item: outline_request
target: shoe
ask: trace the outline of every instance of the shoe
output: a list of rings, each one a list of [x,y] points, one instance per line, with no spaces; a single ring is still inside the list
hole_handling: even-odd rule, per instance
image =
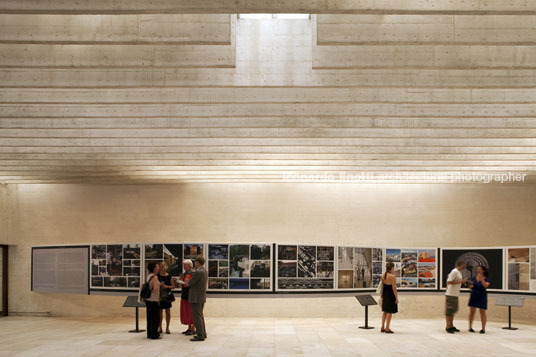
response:
[[[472,333],[473,333],[476,331],[472,328],[471,327],[468,331]]]
[[[184,331],[180,334],[182,334],[186,335],[190,330],[188,329]]]
[[[170,334],[170,330],[166,330],[166,334]]]
[[[158,331],[159,334],[163,333],[163,332],[160,328]]]
[[[383,328],[381,328],[381,333],[384,333],[385,331],[385,329]]]
[[[206,339],[196,336],[195,336],[191,339],[189,340],[195,342],[201,341],[203,341]]]
[[[188,330],[185,334],[187,336],[191,336],[196,334],[195,331]]]
[[[452,328],[448,328],[444,329],[447,330],[445,331],[451,334],[454,334],[455,333],[455,329],[451,327]]]
[[[485,330],[480,330],[479,334],[480,333],[481,334],[485,334]]]
[[[392,334],[395,332],[391,330],[385,330],[385,333],[388,334]]]
[[[460,330],[453,326],[454,327],[452,327],[455,332],[460,332]]]

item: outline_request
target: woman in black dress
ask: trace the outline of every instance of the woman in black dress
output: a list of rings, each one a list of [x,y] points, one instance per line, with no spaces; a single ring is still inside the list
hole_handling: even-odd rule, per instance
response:
[[[160,271],[158,275],[158,279],[160,283],[161,288],[160,313],[160,318],[159,333],[162,333],[163,312],[165,311],[166,315],[166,334],[170,334],[169,325],[170,327],[171,314],[170,310],[173,304],[167,298],[172,294],[172,290],[175,286],[174,281],[171,276],[167,271],[168,270],[168,266],[166,262],[163,262],[159,264],[161,265]]]
[[[394,273],[394,264],[389,261],[386,265],[386,273],[382,277],[383,287],[381,296],[382,300],[382,323],[381,332],[390,333],[395,333],[390,329],[390,325],[391,319],[393,314],[398,312],[398,295],[396,287],[396,276]]]

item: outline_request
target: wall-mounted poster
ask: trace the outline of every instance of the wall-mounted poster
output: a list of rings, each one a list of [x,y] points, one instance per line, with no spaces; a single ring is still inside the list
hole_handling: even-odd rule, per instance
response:
[[[322,290],[334,288],[335,255],[335,248],[331,246],[301,245],[277,245],[277,271],[276,269],[277,279],[276,290]]]
[[[432,290],[437,288],[437,249],[433,248],[387,248],[385,251],[385,262],[389,262],[394,264],[394,268],[397,279],[397,287],[401,289],[428,289]],[[374,279],[373,283],[379,283],[380,277]],[[381,271],[383,274],[385,271],[385,263]],[[376,265],[376,272],[380,271],[380,267]]]
[[[182,262],[183,244],[167,243],[145,243],[144,246],[144,257],[145,255],[143,276],[145,276],[145,270],[150,262],[160,263],[165,262],[168,268],[168,272],[172,277],[173,279],[178,280],[183,271]]]
[[[489,269],[490,290],[499,290],[503,289],[503,274],[504,250],[501,248],[477,248],[473,249],[469,248],[456,249],[446,248],[442,250],[441,268],[442,274],[441,288],[446,288],[446,283],[447,277],[451,270],[455,268],[458,261],[465,261],[467,265],[462,274],[464,279],[471,279],[476,276],[476,271],[478,266],[482,265]],[[461,288],[467,288],[467,284],[463,284]]]
[[[91,277],[90,282],[92,290],[99,289],[105,290],[124,289],[134,290],[139,288],[141,283],[141,267],[142,253],[140,244],[112,244],[108,245],[91,245]]]
[[[271,275],[272,244],[208,244],[208,290],[243,290],[247,291],[254,290],[271,290]]]
[[[536,291],[536,248],[532,247],[512,247],[507,249],[506,253],[507,255],[507,290],[532,292]]]
[[[347,247],[338,247],[337,289],[361,289],[374,288],[373,277],[374,265],[376,268],[377,275],[381,278],[381,270],[383,253],[381,249],[377,248]],[[372,259],[381,259],[375,264]],[[378,285],[379,279],[376,283]]]

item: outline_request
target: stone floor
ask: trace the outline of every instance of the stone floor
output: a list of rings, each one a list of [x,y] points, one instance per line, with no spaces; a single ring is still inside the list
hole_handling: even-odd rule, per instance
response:
[[[351,319],[333,319],[311,318],[298,319],[252,318],[207,318],[209,338],[204,342],[192,342],[180,334],[182,326],[172,324],[172,333],[159,340],[147,340],[145,333],[127,333],[133,326],[133,319],[71,318],[0,317],[0,356],[218,356],[418,356],[505,356],[536,355],[536,325],[517,325],[518,331],[501,330],[503,323],[490,323],[486,335],[472,334],[467,332],[451,335],[443,332],[443,320],[395,320],[392,328],[396,333],[392,335],[381,334],[378,328],[370,330],[358,329],[362,322]],[[457,327],[465,329],[465,321],[458,320]],[[380,326],[376,320],[371,325]]]

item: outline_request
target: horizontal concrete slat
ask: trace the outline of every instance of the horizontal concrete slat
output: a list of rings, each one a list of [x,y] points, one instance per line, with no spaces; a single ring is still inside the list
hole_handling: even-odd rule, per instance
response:
[[[16,118],[4,118],[0,123],[0,128],[74,128],[165,128],[238,127],[252,128],[259,127],[281,127],[296,128],[300,127],[339,128],[517,128],[536,129],[536,118],[466,118],[462,117],[452,118],[378,118],[356,117],[327,117],[264,117],[188,118]]]
[[[235,55],[233,46],[229,45],[118,45],[111,46],[103,45],[45,45],[29,44],[25,45],[7,44],[0,44],[0,66],[11,67],[128,67],[145,67],[149,66],[162,67],[213,67],[224,66],[231,67],[235,65]]]
[[[201,43],[205,42],[227,44],[231,44],[231,15],[214,15],[210,14],[200,15],[100,15],[11,15],[0,14],[0,41],[17,43],[36,42],[72,43],[101,42],[105,43],[146,42],[170,42]]]
[[[399,46],[395,45],[375,46],[315,46],[313,54],[313,68],[319,69],[324,68],[330,69],[339,68],[392,68],[405,67],[414,68],[418,67],[431,68],[454,68],[458,69],[469,68],[527,68],[534,69],[536,65],[536,46],[472,46],[418,45]]]
[[[446,89],[424,88],[291,88],[242,88],[229,87],[225,88],[185,88],[87,89],[56,89],[52,88],[34,89],[0,89],[0,103],[114,103],[243,103],[276,102],[297,103],[301,102],[310,103],[332,103],[343,102],[366,103],[373,102],[428,103],[532,103],[536,102],[536,89]]]
[[[133,104],[102,104],[96,105],[56,104],[0,104],[0,118],[59,117],[166,117],[190,117],[213,116],[219,117],[254,116],[283,116],[287,117],[298,116],[363,116],[372,117],[376,116],[405,117],[510,117],[536,117],[536,103],[528,104],[402,104],[381,103],[367,104],[362,103],[352,104],[341,103],[337,104],[294,103],[278,103],[274,104],[264,103],[254,105],[239,103],[235,104],[147,104],[143,105]]]
[[[202,86],[285,86],[292,85],[337,87],[342,86],[389,87],[393,86],[438,87],[536,87],[536,70],[521,69],[517,70],[507,70],[495,69],[475,70],[421,69],[417,70],[405,69],[334,70],[315,70],[304,68],[297,72],[277,66],[262,68],[262,73],[259,67],[229,69],[225,68],[167,69],[148,68],[140,69],[20,69],[0,69],[0,86],[39,87],[137,87]]]
[[[534,11],[536,7],[531,1],[521,0],[489,0],[485,1],[475,0],[458,1],[446,0],[412,0],[398,1],[394,4],[392,0],[365,0],[357,1],[335,0],[278,0],[263,1],[240,0],[233,1],[221,0],[160,0],[148,2],[141,0],[131,0],[127,2],[120,0],[95,0],[88,2],[77,2],[57,0],[4,0],[0,5],[0,12],[25,12],[38,13],[42,12],[57,13],[183,13],[187,12],[196,13],[321,13],[344,13],[374,11],[396,12],[407,11],[413,12],[462,11],[489,11],[493,12],[502,11]]]
[[[218,138],[358,138],[468,138],[536,138],[536,129],[519,128],[511,129],[467,128],[457,129],[417,128],[282,128],[195,128],[173,129],[169,128],[161,129],[146,128],[138,129],[0,129],[0,142],[5,138],[205,138],[209,139]]]
[[[488,146],[492,147],[527,146],[536,146],[536,138],[322,138],[307,138],[303,137],[297,138],[238,138],[234,137],[200,138],[193,137],[179,138],[61,138],[41,138],[0,138],[0,146],[124,146],[242,146],[364,146],[431,146]]]

